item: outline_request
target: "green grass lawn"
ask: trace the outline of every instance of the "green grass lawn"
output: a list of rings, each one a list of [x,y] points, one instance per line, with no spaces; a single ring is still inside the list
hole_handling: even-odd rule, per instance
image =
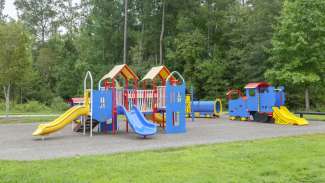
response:
[[[9,124],[26,123],[35,123],[35,122],[39,123],[48,122],[52,121],[58,117],[59,116],[43,116],[39,117],[16,117],[4,118],[0,118],[0,124]]]
[[[154,183],[164,182],[168,183],[173,182],[200,182],[205,183],[209,182],[213,183],[218,182],[245,182],[250,183],[273,182],[278,183],[325,182],[325,134],[318,135],[251,141],[199,146],[184,148],[128,153],[124,153],[113,155],[85,156],[52,160],[32,161],[18,162],[20,161],[0,161],[0,182],[28,182],[32,183],[41,182],[51,182],[55,183],[64,182],[74,183],[93,182],[125,182]]]
[[[325,121],[325,115],[304,115],[303,117],[309,120],[324,121]]]

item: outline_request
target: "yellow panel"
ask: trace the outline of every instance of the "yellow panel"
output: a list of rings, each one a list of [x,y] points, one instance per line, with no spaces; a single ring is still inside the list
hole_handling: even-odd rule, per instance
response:
[[[133,71],[131,71],[131,69],[127,66],[126,66],[122,69],[121,73],[122,71],[123,74],[128,80],[137,79],[137,77]]]
[[[161,124],[166,122],[166,118],[165,114],[164,116],[160,113],[156,113],[152,114],[146,115],[147,119],[148,119],[156,123]]]
[[[118,74],[122,73],[128,80],[135,79],[139,80],[138,79],[138,78],[134,72],[125,64],[121,65],[118,65],[113,68],[110,72],[103,77],[102,78],[101,80],[107,79],[111,79],[115,78]]]
[[[166,78],[168,77],[170,73],[167,67],[163,66],[159,66],[151,68],[149,72],[146,74],[142,80],[151,80],[155,79],[158,75],[162,78],[164,79],[168,79]]]
[[[168,77],[170,73],[163,69],[160,73],[160,75],[163,79],[167,79],[167,77]]]
[[[189,113],[187,114],[191,113],[191,95],[186,95],[186,113]]]

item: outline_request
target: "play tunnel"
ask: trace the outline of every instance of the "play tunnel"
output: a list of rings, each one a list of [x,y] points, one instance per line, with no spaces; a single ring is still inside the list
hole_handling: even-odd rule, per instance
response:
[[[188,114],[190,113],[194,113],[195,117],[211,117],[215,116],[217,117],[221,115],[222,111],[222,103],[220,99],[216,99],[215,101],[191,101],[191,104],[187,106],[187,110]],[[187,101],[189,101],[188,99]]]

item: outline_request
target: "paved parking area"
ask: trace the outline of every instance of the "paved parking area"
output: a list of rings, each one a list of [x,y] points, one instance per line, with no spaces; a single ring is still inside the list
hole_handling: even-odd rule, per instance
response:
[[[47,137],[43,140],[38,137],[33,137],[31,134],[36,128],[38,124],[28,124],[0,125],[0,159],[5,160],[30,160],[49,159],[82,155],[107,154],[121,152],[136,151],[193,145],[249,140],[285,136],[290,136],[306,134],[321,133],[325,133],[325,122],[312,121],[309,126],[285,126],[270,124],[251,122],[230,121],[225,117],[218,119],[198,119],[194,122],[188,121],[187,126],[187,133],[179,134],[164,134],[162,131],[157,135],[144,139],[132,133],[126,133],[123,129],[125,125],[122,121],[120,124],[122,129],[117,135],[103,134],[95,134],[92,138],[71,131],[70,125],[61,131],[53,134]]]

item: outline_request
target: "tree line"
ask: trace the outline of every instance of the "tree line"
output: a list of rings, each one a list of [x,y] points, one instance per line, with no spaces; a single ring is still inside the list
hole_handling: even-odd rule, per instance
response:
[[[194,88],[196,98],[205,99],[212,99],[216,97],[225,97],[226,91],[231,88],[242,88],[247,82],[268,81],[275,85],[283,85],[287,88],[288,105],[297,109],[325,110],[324,74],[325,70],[325,16],[323,12],[325,8],[325,2],[321,0],[180,0],[82,0],[76,4],[74,0],[15,0],[19,20],[14,20],[3,14],[4,0],[0,0],[0,84],[3,90],[0,96],[5,102],[22,103],[35,100],[49,105],[54,97],[66,98],[82,95],[82,80],[86,71],[91,70],[97,80],[117,64],[128,63],[141,77],[153,66],[164,64],[172,70],[176,70],[183,74],[188,87]]]

